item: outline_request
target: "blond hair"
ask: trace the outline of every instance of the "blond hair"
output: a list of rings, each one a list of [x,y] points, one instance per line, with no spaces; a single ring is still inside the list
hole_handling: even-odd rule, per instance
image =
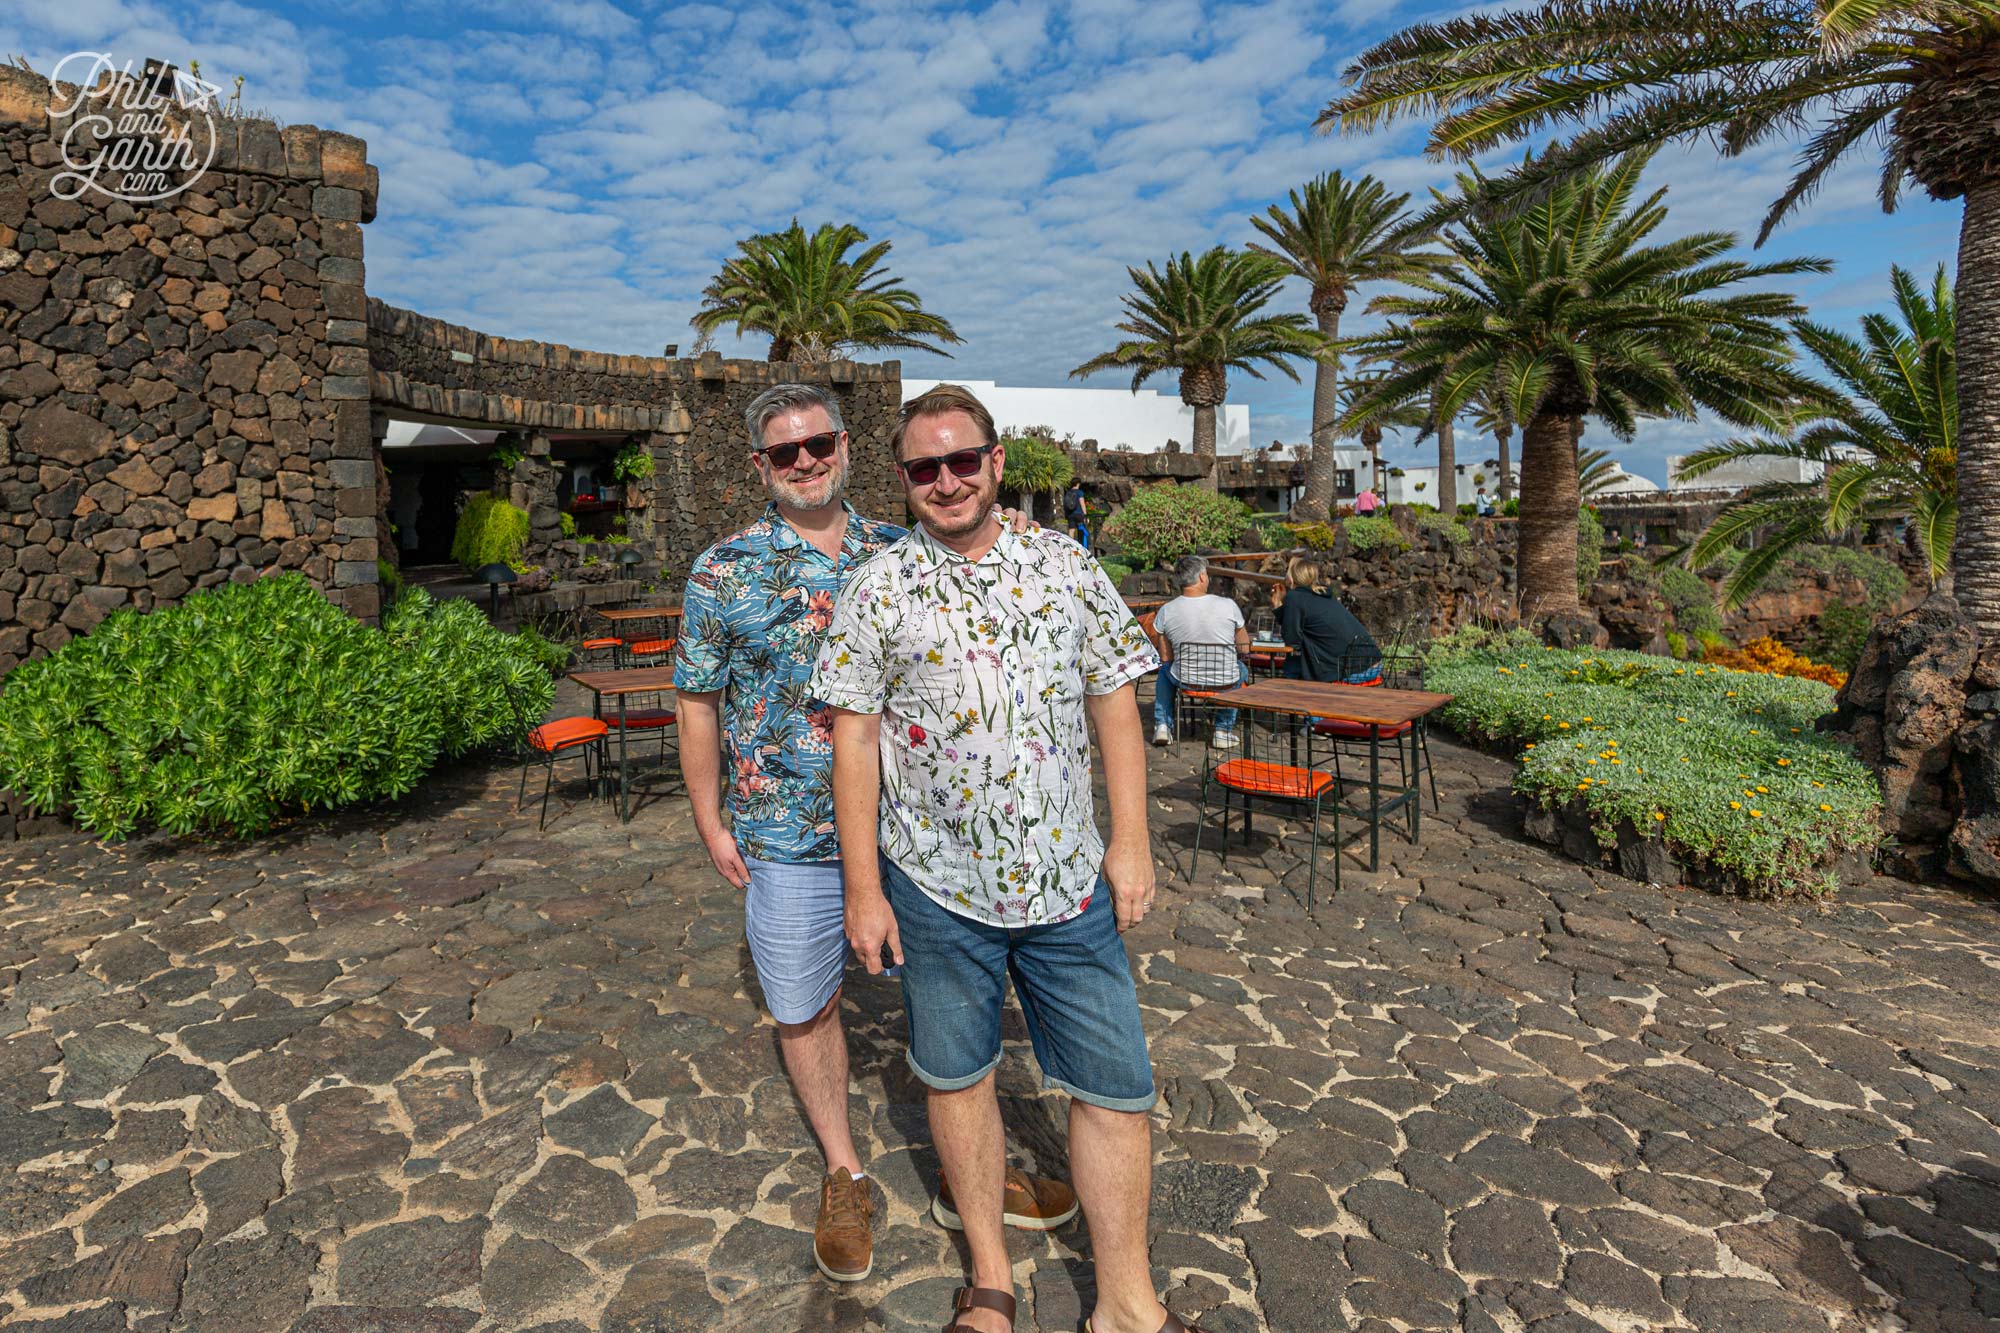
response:
[[[910,424],[917,420],[937,417],[956,412],[963,413],[974,421],[985,444],[997,445],[999,439],[993,417],[988,410],[970,390],[957,384],[941,383],[902,405],[897,423],[890,437],[892,457],[899,459],[904,436]]]
[[[1324,566],[1318,559],[1308,556],[1294,556],[1289,561],[1287,568],[1287,579],[1290,586],[1297,588],[1312,588],[1322,586],[1326,583]]]

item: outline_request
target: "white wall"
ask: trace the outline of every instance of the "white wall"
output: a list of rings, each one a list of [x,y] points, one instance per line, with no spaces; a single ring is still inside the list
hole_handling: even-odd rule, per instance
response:
[[[1741,489],[1767,482],[1801,482],[1818,480],[1823,469],[1821,465],[1803,460],[1779,458],[1736,459],[1698,477],[1683,479],[1679,474],[1685,455],[1672,455],[1667,459],[1671,489]]]
[[[1003,432],[1014,427],[1049,426],[1059,437],[1073,433],[1077,442],[1095,438],[1105,450],[1125,443],[1138,453],[1162,450],[1169,438],[1179,441],[1183,452],[1192,452],[1193,412],[1175,395],[1144,388],[1135,394],[1126,390],[1069,387],[1041,388],[1002,386],[993,381],[951,379],[972,392],[987,408]],[[1249,406],[1242,404],[1224,404],[1217,412],[1217,450],[1223,454],[1248,452],[1252,449]],[[902,381],[905,402],[945,380],[906,378]]]

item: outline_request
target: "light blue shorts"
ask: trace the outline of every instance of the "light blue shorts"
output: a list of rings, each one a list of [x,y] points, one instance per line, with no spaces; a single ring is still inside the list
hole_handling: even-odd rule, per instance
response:
[[[746,938],[770,1014],[781,1024],[803,1023],[819,1014],[841,984],[848,951],[844,930],[844,892],[841,862],[779,863],[744,857],[750,880],[745,902]]]

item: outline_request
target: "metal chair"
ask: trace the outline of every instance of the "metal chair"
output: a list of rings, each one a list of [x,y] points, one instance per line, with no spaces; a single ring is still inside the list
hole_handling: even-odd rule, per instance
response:
[[[665,755],[668,729],[677,725],[677,711],[668,705],[668,690],[627,696],[622,710],[614,710],[602,719],[611,732],[622,730],[627,742],[646,732],[655,732],[659,738],[661,758]],[[633,700],[652,699],[652,704],[634,707]]]
[[[1320,821],[1323,813],[1331,816],[1335,893],[1341,886],[1338,777],[1313,766],[1309,741],[1305,747],[1305,764],[1300,763],[1298,732],[1294,718],[1260,719],[1256,713],[1246,713],[1237,724],[1241,750],[1218,751],[1211,740],[1205,752],[1195,838],[1190,861],[1190,881],[1200,853],[1211,787],[1219,791],[1222,799],[1222,837],[1218,857],[1226,867],[1230,811],[1237,797],[1242,801],[1244,840],[1249,840],[1252,801],[1302,808],[1311,811],[1311,845],[1305,905],[1309,918],[1314,910],[1318,856],[1321,844]]]
[[[554,719],[535,725],[530,724],[516,697],[509,691],[507,697],[517,723],[517,745],[522,761],[520,786],[517,792],[517,811],[524,802],[530,760],[540,762],[547,770],[538,829],[544,830],[556,763],[559,758],[580,755],[584,762],[586,783],[594,795],[597,782],[591,763],[593,754],[598,758],[598,771],[602,772],[603,742],[610,728],[601,720],[579,716]]]
[[[1208,644],[1175,645],[1172,666],[1175,679],[1175,732],[1177,737],[1197,710],[1204,709],[1222,693],[1239,687],[1243,679],[1243,667],[1232,645]]]

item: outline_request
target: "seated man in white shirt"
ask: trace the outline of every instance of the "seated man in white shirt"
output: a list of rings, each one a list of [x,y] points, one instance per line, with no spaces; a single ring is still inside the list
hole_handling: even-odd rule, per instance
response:
[[[1173,742],[1175,696],[1178,688],[1218,689],[1249,682],[1249,672],[1236,655],[1249,650],[1249,635],[1241,610],[1232,599],[1211,593],[1207,561],[1198,555],[1188,555],[1176,562],[1174,574],[1183,594],[1160,608],[1154,620],[1163,662],[1157,677],[1154,699],[1155,745],[1164,746]],[[1216,713],[1214,746],[1226,749],[1236,746],[1237,710],[1224,708]]]

